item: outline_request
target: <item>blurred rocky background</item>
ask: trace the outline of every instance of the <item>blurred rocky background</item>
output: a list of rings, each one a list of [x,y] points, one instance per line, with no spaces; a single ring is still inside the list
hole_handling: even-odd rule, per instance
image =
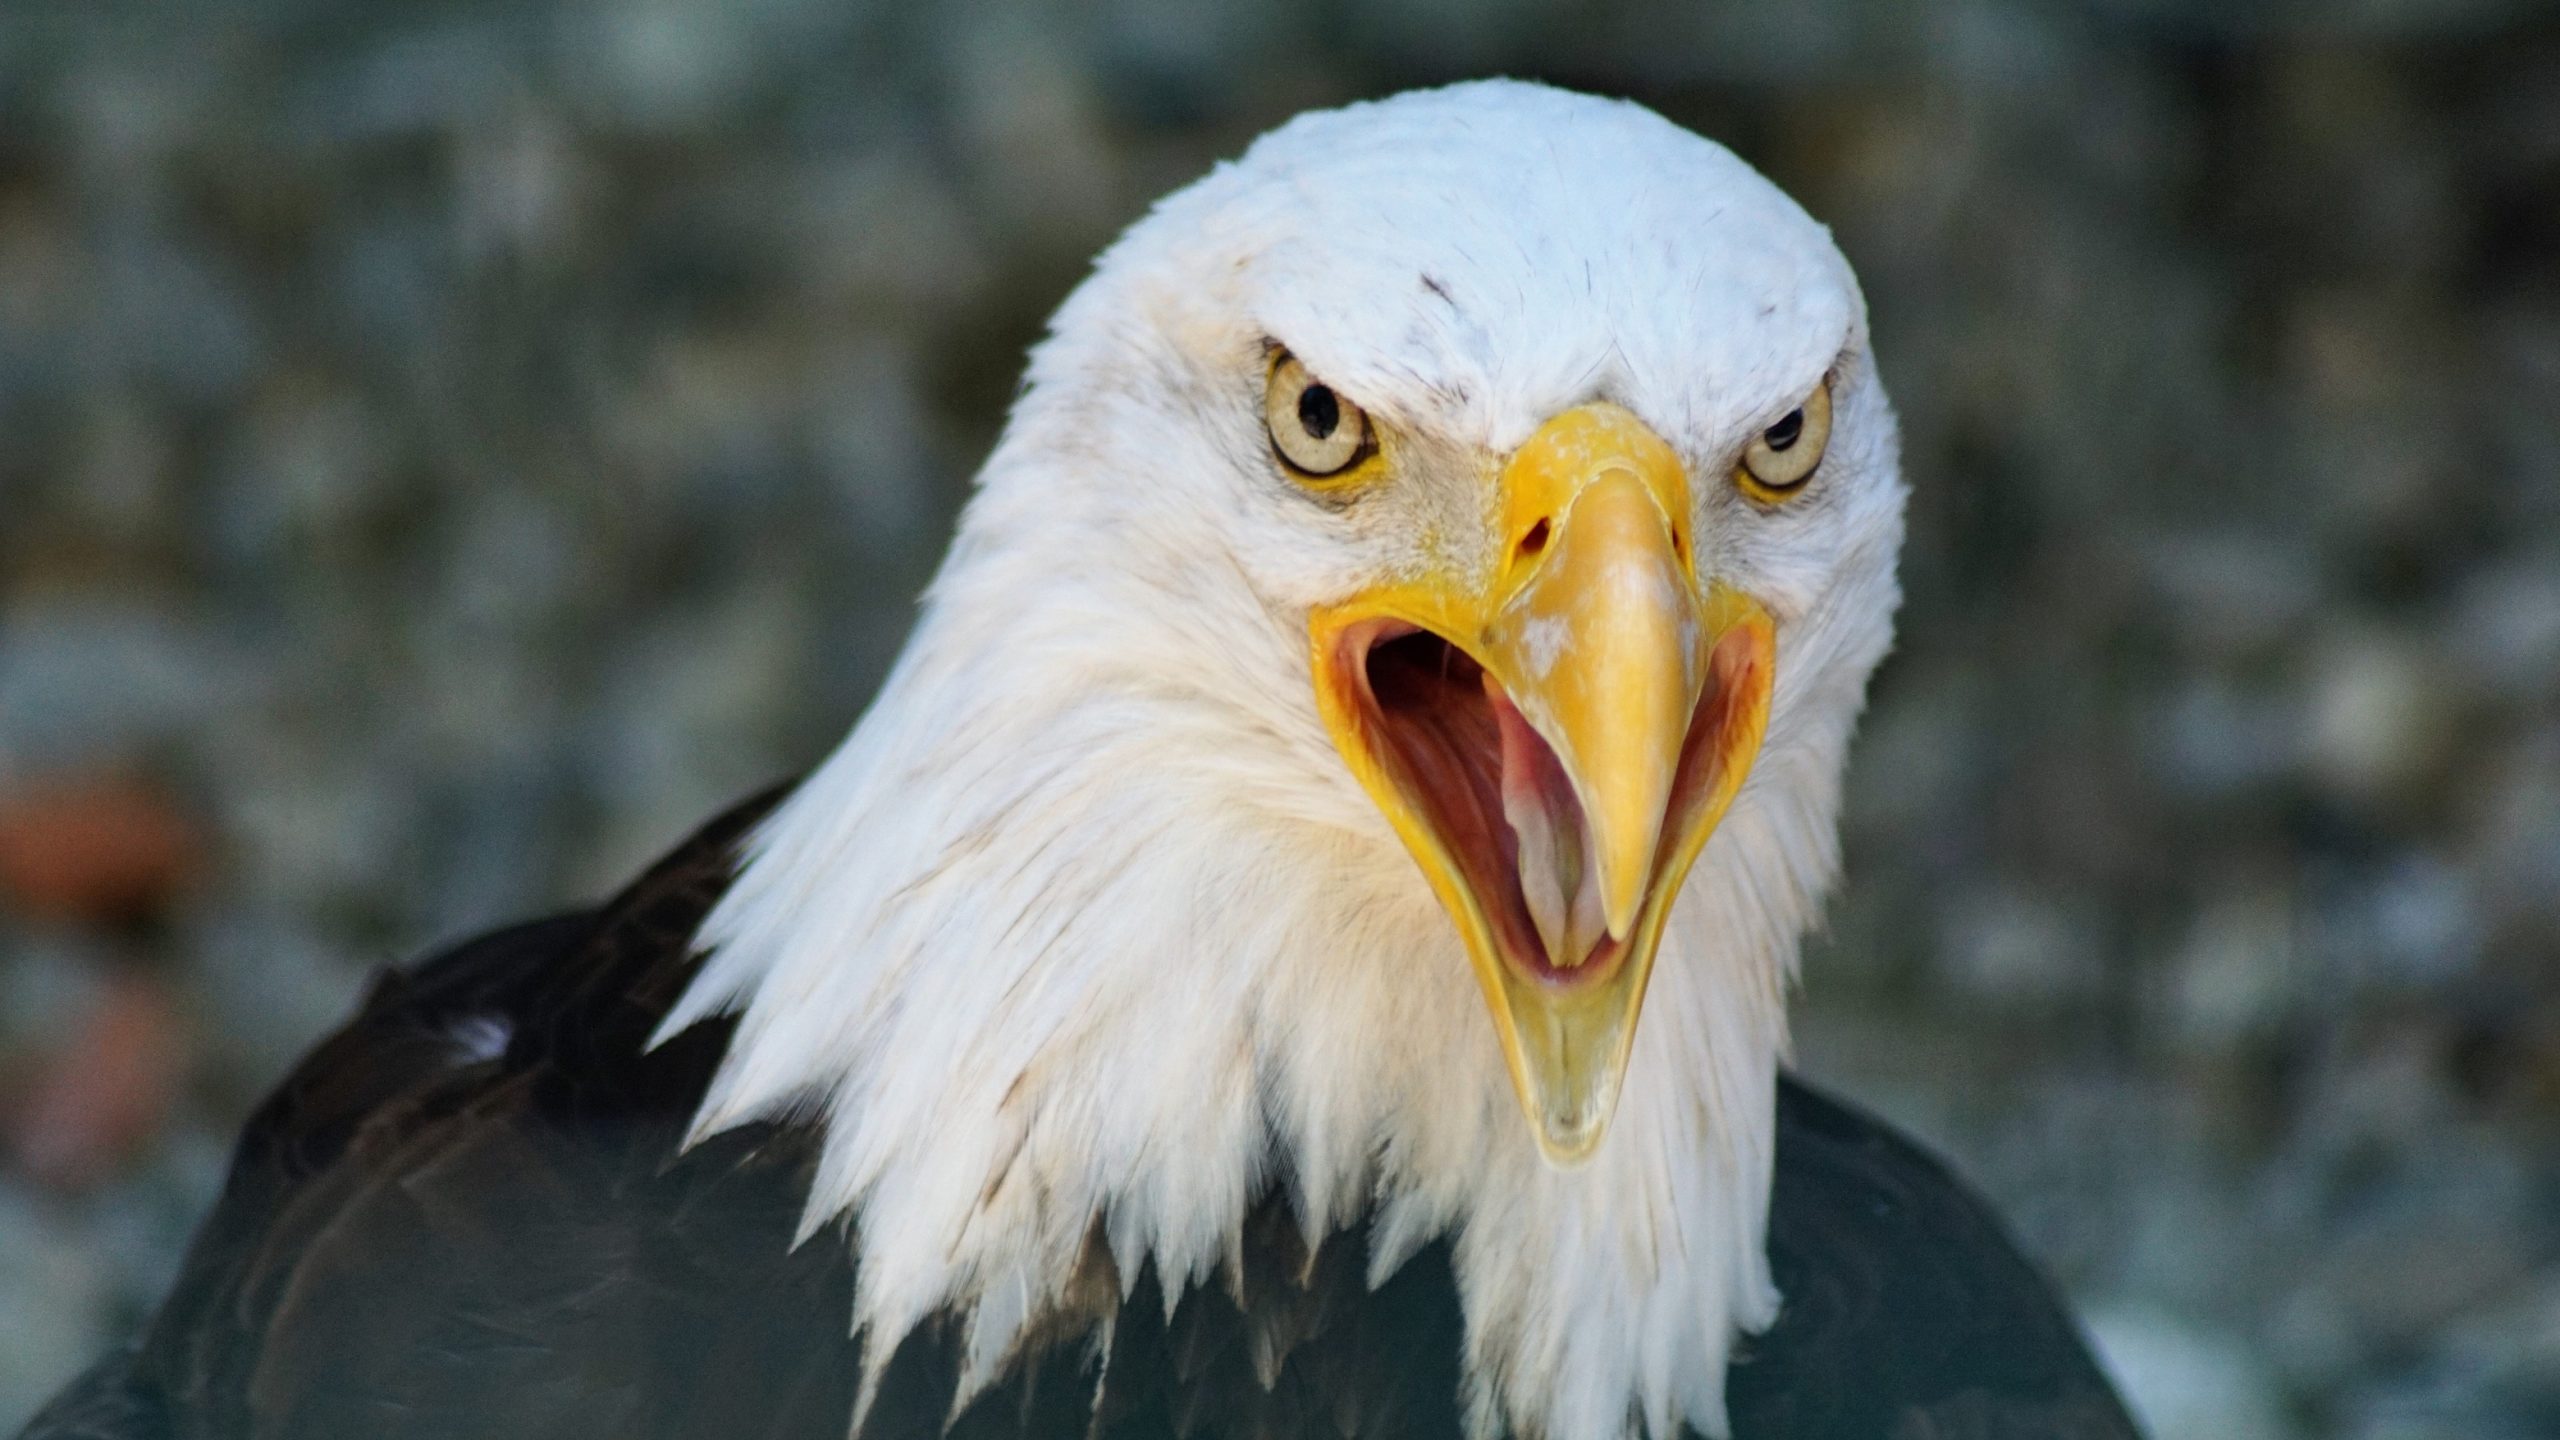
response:
[[[1883,673],[1853,773],[1847,887],[1805,968],[1801,1061],[1950,1151],[2067,1283],[2163,1437],[2503,1440],[2560,1434],[2560,16],[2523,0],[1704,5],[1678,0],[1382,0],[1275,7],[859,0],[194,0],[185,7],[22,0],[0,6],[0,1431],[146,1312],[218,1181],[230,1130],[378,967],[469,930],[599,893],[729,798],[822,755],[888,661],[1040,322],[1094,249],[1153,198],[1298,108],[1484,72],[1520,73],[1633,96],[1736,147],[1830,223],[1865,278],[1916,486],[1902,647]]]

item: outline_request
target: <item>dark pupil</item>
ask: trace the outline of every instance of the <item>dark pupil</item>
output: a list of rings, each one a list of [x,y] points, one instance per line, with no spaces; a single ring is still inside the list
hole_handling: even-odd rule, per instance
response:
[[[1803,424],[1803,411],[1794,410],[1764,431],[1764,441],[1771,450],[1783,452],[1791,447],[1801,435]]]
[[[1330,436],[1340,423],[1340,406],[1336,396],[1327,386],[1315,385],[1303,391],[1298,402],[1298,416],[1305,431],[1312,438],[1320,440]]]

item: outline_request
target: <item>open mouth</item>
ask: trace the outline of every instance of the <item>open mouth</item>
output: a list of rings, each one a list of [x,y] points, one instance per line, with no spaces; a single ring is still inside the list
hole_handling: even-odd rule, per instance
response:
[[[1402,621],[1381,619],[1347,627],[1334,650],[1343,692],[1354,699],[1360,737],[1443,851],[1508,968],[1546,988],[1573,989],[1605,983],[1621,969],[1637,927],[1613,934],[1604,921],[1598,861],[1584,806],[1558,752],[1480,662],[1443,636]],[[1718,646],[1684,738],[1646,881],[1645,910],[1664,902],[1662,880],[1716,790],[1728,747],[1721,744],[1736,688],[1722,672],[1747,661],[1744,648]]]
[[[1479,567],[1462,556],[1395,576],[1308,612],[1311,677],[1326,731],[1446,909],[1481,988],[1517,1096],[1549,1163],[1575,1165],[1594,1153],[1617,1103],[1650,975],[1675,896],[1747,774],[1765,731],[1775,658],[1775,620],[1746,592],[1698,575],[1682,529],[1694,506],[1680,455],[1627,410],[1597,402],[1552,416],[1501,465]]]

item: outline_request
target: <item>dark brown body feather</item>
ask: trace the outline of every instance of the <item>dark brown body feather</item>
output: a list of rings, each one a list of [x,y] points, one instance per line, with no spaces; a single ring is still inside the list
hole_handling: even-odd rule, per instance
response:
[[[818,1137],[802,1127],[755,1126],[681,1152],[679,1139],[729,1037],[726,1023],[699,1026],[653,1052],[643,1046],[692,973],[694,927],[731,877],[736,843],[767,799],[722,817],[600,910],[498,931],[380,981],[353,1022],[317,1049],[249,1122],[228,1184],[163,1309],[133,1350],[102,1362],[35,1420],[24,1440],[569,1440],[844,1440],[856,1393],[850,1248],[833,1230],[791,1247]],[[1727,1386],[1741,1440],[2111,1440],[2134,1433],[2048,1289],[1977,1201],[1932,1161],[1867,1118],[1783,1080],[1770,1248],[1786,1304],[1776,1327],[1745,1345]],[[956,1418],[954,1327],[928,1323],[898,1347],[862,1434],[872,1437],[1454,1437],[1460,1433],[1460,1305],[1444,1244],[1426,1248],[1375,1292],[1365,1287],[1366,1229],[1338,1232],[1310,1259],[1276,1198],[1246,1218],[1242,1302],[1223,1285],[1187,1292],[1168,1323],[1155,1275],[1143,1270],[1107,1326],[1061,1327]],[[1115,1280],[1097,1246],[1097,1282]]]

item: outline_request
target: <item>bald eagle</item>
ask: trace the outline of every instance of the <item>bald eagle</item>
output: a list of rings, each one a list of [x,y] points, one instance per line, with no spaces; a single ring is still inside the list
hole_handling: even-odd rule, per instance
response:
[[[62,1437],[1263,1437],[2119,1437],[2133,1430],[2052,1292],[1968,1191],[1907,1141],[1781,1073],[1798,938],[1833,876],[1844,753],[1895,610],[1904,485],[1856,281],[1820,225],[1730,153],[1638,107],[1518,83],[1475,83],[1300,117],[1152,209],[1057,311],[901,658],[844,745],[802,781],[719,818],[605,905],[487,935],[385,977],[248,1122],[226,1188],[156,1319],[37,1418],[31,1436]]]

